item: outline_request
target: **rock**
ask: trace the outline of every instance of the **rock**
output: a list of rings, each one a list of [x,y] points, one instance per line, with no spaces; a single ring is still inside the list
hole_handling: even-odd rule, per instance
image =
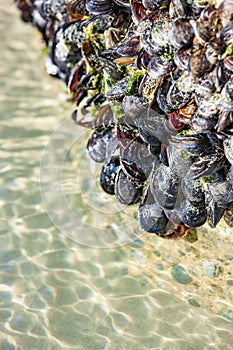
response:
[[[213,278],[220,277],[218,276],[222,273],[222,269],[221,266],[217,263],[213,261],[207,260],[206,259],[203,263],[203,271],[204,275],[208,277]]]
[[[184,268],[178,265],[174,265],[172,269],[172,276],[176,282],[180,283],[181,284],[188,284],[193,281],[192,280],[191,276],[188,275],[184,269]]]

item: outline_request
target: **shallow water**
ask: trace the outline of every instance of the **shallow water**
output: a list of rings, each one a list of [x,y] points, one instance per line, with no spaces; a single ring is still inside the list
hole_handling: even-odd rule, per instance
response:
[[[0,346],[0,350],[45,350],[49,349],[90,350],[125,350],[164,349],[169,350],[232,349],[233,315],[233,230],[222,225],[218,230],[201,229],[198,233],[198,240],[192,239],[175,242],[165,241],[152,235],[142,235],[135,218],[136,207],[129,210],[115,203],[113,199],[101,193],[98,187],[98,170],[88,160],[83,149],[87,132],[74,126],[69,117],[73,107],[67,102],[64,85],[46,75],[43,55],[38,34],[28,25],[21,23],[18,13],[9,1],[1,0],[0,7],[1,52],[0,71],[0,98],[1,102],[0,115],[1,156],[0,181]]]

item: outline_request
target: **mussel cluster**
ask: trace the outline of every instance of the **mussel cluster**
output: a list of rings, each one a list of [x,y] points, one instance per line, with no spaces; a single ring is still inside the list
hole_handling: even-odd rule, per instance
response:
[[[142,229],[168,239],[177,239],[183,236],[189,228],[201,227],[207,220],[211,227],[215,227],[223,216],[228,225],[233,228],[233,4],[233,0],[44,0],[14,0],[21,11],[23,20],[32,22],[41,33],[48,50],[46,65],[48,73],[63,80],[66,84],[76,105],[72,117],[76,124],[93,129],[87,144],[87,151],[93,160],[103,164],[100,179],[101,186],[108,193],[116,196],[119,202],[126,205],[139,203],[138,216]]]

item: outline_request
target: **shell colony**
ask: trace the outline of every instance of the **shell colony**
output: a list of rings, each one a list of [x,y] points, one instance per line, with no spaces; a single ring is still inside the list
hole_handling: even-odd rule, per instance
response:
[[[46,65],[49,74],[65,81],[76,107],[72,115],[75,124],[92,129],[92,134],[87,143],[87,151],[94,161],[103,163],[100,179],[101,187],[108,193],[116,196],[117,200],[126,205],[138,204],[138,217],[142,229],[168,239],[178,239],[186,233],[188,228],[201,227],[207,220],[211,227],[215,227],[223,216],[228,226],[233,227],[233,6],[233,0],[218,1],[214,0],[70,0],[14,0],[23,20],[32,23],[41,33],[48,50]]]

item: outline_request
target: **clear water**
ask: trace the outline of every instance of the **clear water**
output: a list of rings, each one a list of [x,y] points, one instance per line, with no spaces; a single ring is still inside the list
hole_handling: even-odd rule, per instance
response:
[[[87,133],[75,127],[69,119],[72,107],[66,100],[65,89],[62,83],[47,76],[45,72],[43,55],[38,34],[29,26],[20,22],[18,13],[9,1],[1,0],[0,7],[1,52],[0,69],[0,143],[0,175],[0,350],[61,350],[132,350],[161,349],[172,350],[233,349],[233,231],[222,224],[218,230],[200,229],[197,241],[185,240],[175,242],[165,241],[153,235],[143,235],[139,229],[135,216],[136,208],[128,209],[118,205],[113,199],[101,193],[98,184],[98,168],[89,162],[83,150]]]

